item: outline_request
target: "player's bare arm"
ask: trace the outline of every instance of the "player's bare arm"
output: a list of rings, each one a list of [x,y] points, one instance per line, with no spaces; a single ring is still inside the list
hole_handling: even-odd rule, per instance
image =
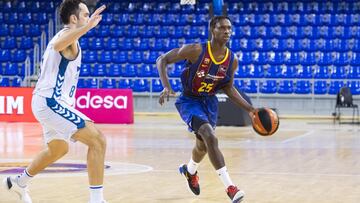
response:
[[[251,114],[255,111],[254,107],[253,107],[244,99],[233,85],[234,75],[238,67],[238,60],[236,56],[232,65],[232,69],[231,78],[229,84],[225,87],[223,89],[224,93],[238,106],[245,109],[250,114]]]
[[[102,17],[100,14],[105,10],[106,6],[104,5],[100,7],[90,16],[88,23],[81,27],[77,28],[72,28],[66,31],[55,41],[53,46],[56,51],[60,52],[72,45],[75,45],[71,47],[73,47],[77,50],[76,41],[90,30],[98,25],[99,22],[101,21]],[[82,14],[84,15],[88,15],[89,17],[89,12],[86,12]]]
[[[165,101],[166,97],[168,102],[169,100],[169,96],[174,96],[175,94],[170,85],[169,80],[167,73],[167,65],[183,60],[187,60],[191,62],[191,63],[195,63],[197,59],[200,55],[202,51],[202,48],[200,44],[191,44],[189,45],[185,45],[180,48],[175,48],[164,54],[159,57],[156,62],[160,78],[164,87],[164,88],[160,95],[159,102],[162,105]]]

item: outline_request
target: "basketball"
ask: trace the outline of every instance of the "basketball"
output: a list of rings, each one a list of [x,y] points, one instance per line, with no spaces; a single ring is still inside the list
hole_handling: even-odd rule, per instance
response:
[[[276,113],[276,112],[269,108],[259,108],[258,110],[257,108],[252,119],[252,121],[253,129],[260,135],[265,136],[269,136],[275,133],[277,130],[279,126],[279,119]]]

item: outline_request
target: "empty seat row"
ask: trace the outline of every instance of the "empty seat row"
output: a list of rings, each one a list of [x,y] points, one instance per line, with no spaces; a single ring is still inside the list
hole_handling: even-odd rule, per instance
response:
[[[291,65],[314,65],[327,66],[329,65],[344,66],[348,65],[357,66],[360,64],[360,53],[356,52],[319,52],[321,51],[313,52],[291,52],[287,51],[283,52],[275,52],[271,51],[267,52],[256,52],[238,52],[237,55],[239,59],[239,64],[250,64],[263,65],[267,64],[274,65],[284,65],[282,64]]]
[[[116,88],[129,89],[133,89],[134,92],[159,92],[163,90],[163,87],[160,80],[158,79],[152,79],[151,81],[146,79],[123,79],[117,80],[109,78],[105,78],[100,80],[100,82],[99,83],[99,79],[95,78],[88,79],[80,78],[78,82],[78,88],[111,88],[109,89]],[[170,80],[170,84],[174,91],[178,92],[182,90],[182,88],[180,80]]]
[[[0,87],[20,87],[22,82],[22,79],[19,77],[10,78],[8,77],[0,77]]]
[[[354,95],[360,95],[360,81],[349,81],[346,83],[343,81],[330,81],[330,83],[324,80],[315,80],[313,84],[311,81],[305,80],[300,80],[295,82],[292,80],[279,80],[281,81],[271,80],[262,81],[254,80],[235,80],[234,84],[237,89],[249,93],[254,93],[273,94],[277,93],[282,94],[311,94],[313,93],[319,95],[326,94],[330,94],[332,95],[337,94],[341,87],[348,86],[351,90]]]
[[[121,77],[119,76],[128,77],[159,77],[158,73],[157,68],[154,64],[144,64],[140,65],[128,64],[113,64],[109,65],[105,64],[97,64],[93,65],[87,64],[82,64],[80,70],[80,76],[83,77],[93,76],[98,77],[108,76],[109,77]],[[182,65],[177,64],[170,68],[169,67],[168,74],[171,77],[180,77],[182,70]]]
[[[318,79],[316,78],[327,79],[360,79],[360,66],[352,67],[354,66],[344,67],[334,66],[330,67],[324,66],[325,67],[317,66],[314,67],[310,66],[258,66],[250,65],[248,66],[240,66],[235,73],[235,78],[296,78],[313,78]]]
[[[236,26],[247,26],[245,25],[258,26],[262,25],[269,26],[280,25],[289,26],[293,25],[298,26],[305,26],[310,25],[315,26],[328,25],[332,26],[343,25],[351,26],[352,25],[358,25],[360,24],[359,20],[360,16],[358,13],[349,14],[351,13],[305,13],[301,14],[295,13],[271,13],[273,14],[262,13],[258,14],[254,13],[237,13],[231,14],[230,12],[229,16],[232,22]]]

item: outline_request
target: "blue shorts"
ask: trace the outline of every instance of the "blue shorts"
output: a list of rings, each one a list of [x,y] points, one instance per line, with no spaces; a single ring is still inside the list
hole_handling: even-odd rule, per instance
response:
[[[193,116],[196,116],[206,122],[207,122],[215,129],[217,121],[218,109],[218,100],[216,96],[196,97],[191,97],[180,94],[182,95],[176,99],[175,105],[181,117],[188,126],[190,133],[194,131],[192,127],[192,120]]]

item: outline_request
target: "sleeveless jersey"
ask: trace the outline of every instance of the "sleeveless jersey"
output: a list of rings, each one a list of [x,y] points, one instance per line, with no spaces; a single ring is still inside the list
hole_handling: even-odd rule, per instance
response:
[[[78,54],[74,60],[69,60],[64,57],[61,53],[54,50],[53,43],[66,29],[63,29],[57,33],[49,43],[44,53],[41,64],[40,69],[40,75],[35,88],[33,94],[39,95],[48,98],[53,98],[56,100],[60,100],[71,106],[74,104],[74,98],[75,94],[80,71],[81,59],[81,50],[78,42],[77,41],[78,50]]]
[[[234,54],[227,48],[226,54],[223,60],[219,62],[216,61],[213,56],[211,50],[210,42],[202,44],[202,52],[198,59],[196,63],[192,64],[188,62],[186,66],[181,75],[181,80],[185,95],[200,96],[210,96],[216,94],[217,91],[221,89],[225,86],[230,82],[232,65],[234,58]]]

